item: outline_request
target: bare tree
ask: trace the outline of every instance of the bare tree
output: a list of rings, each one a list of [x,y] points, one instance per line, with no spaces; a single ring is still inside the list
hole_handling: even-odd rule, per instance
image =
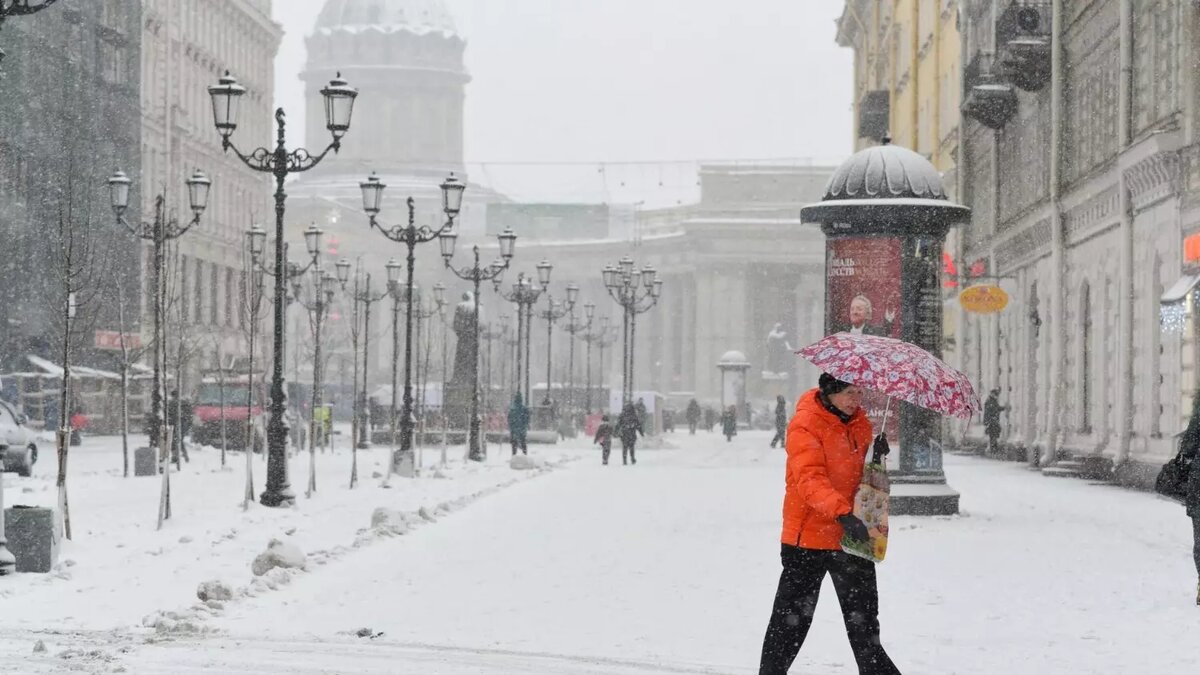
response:
[[[133,347],[127,343],[128,329],[126,318],[126,300],[125,288],[114,268],[111,281],[116,297],[119,336],[121,392],[121,425],[123,464],[123,477],[129,477],[129,401],[130,373],[133,365],[141,360],[148,350],[144,345]]]

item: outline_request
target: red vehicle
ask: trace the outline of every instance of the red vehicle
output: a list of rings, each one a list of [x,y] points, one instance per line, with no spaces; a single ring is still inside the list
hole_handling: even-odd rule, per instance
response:
[[[222,425],[224,425],[226,442],[229,449],[244,450],[248,445],[247,432],[249,419],[254,451],[261,451],[264,443],[265,413],[261,388],[247,374],[229,372],[222,375],[206,373],[197,391],[193,404],[191,438],[196,443],[219,447],[222,439]]]

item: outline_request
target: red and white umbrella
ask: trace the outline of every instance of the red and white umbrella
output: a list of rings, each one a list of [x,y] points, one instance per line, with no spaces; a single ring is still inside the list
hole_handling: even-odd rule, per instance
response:
[[[981,409],[979,398],[967,377],[920,347],[892,338],[838,332],[796,352],[814,365],[840,380],[937,412],[962,419],[968,419]]]

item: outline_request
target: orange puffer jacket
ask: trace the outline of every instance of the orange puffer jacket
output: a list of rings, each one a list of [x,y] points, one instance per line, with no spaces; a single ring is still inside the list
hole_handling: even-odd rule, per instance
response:
[[[866,455],[872,439],[872,425],[861,408],[845,423],[821,404],[817,388],[808,392],[797,402],[795,415],[789,425],[786,438],[787,459],[786,488],[783,509],[782,543],[809,549],[839,550],[843,529],[836,518],[852,511],[853,498],[862,477]]]

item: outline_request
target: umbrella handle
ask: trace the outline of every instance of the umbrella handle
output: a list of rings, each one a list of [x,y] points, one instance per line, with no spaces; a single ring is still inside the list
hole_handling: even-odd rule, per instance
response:
[[[889,396],[885,405],[885,408],[882,420],[880,426],[880,432],[877,434],[876,439],[885,434],[886,426],[890,412],[893,398]],[[880,457],[877,453],[873,453],[872,462],[877,464],[886,462],[886,457]]]

